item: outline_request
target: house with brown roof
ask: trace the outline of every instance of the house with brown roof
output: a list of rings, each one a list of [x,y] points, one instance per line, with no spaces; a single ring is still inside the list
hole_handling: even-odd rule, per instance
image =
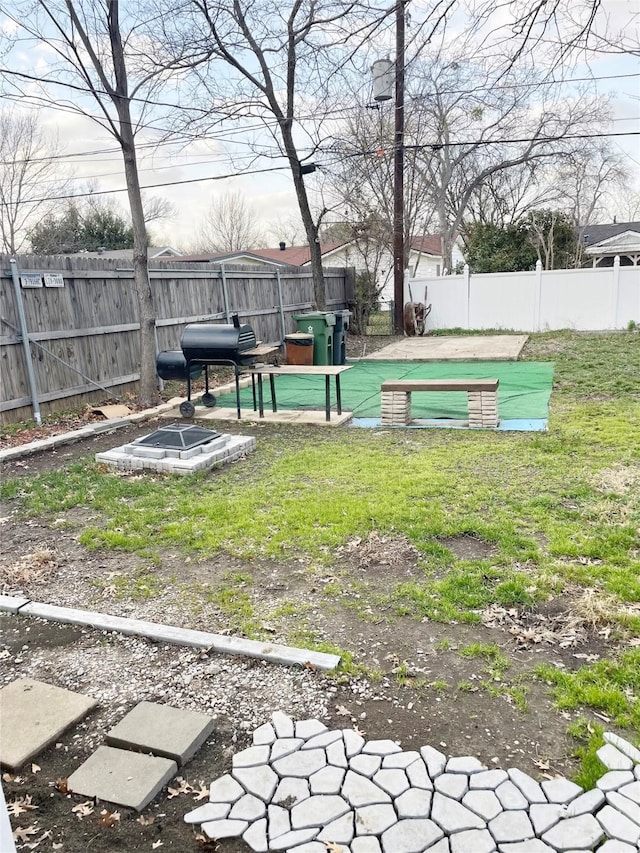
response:
[[[375,260],[364,255],[367,249],[356,241],[350,241],[321,243],[322,264],[328,267],[354,267],[357,272],[376,268],[378,286],[381,290],[381,301],[393,299],[393,256],[391,251],[385,248],[378,252]],[[222,253],[203,253],[180,256],[171,260],[182,262],[206,262],[263,266],[307,266],[311,263],[309,246],[289,246],[282,242],[277,247]],[[440,237],[436,235],[425,235],[412,238],[409,256],[409,268],[412,277],[418,278],[439,276],[443,273],[441,243]],[[454,267],[464,262],[461,237],[454,244],[453,259]]]

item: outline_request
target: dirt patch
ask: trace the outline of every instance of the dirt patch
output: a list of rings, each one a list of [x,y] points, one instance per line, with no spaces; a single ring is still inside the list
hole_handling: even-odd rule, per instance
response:
[[[470,560],[488,558],[496,555],[498,550],[495,544],[471,535],[467,534],[449,537],[442,537],[437,540],[440,544],[449,550],[457,557],[464,560]]]
[[[36,600],[219,632],[241,633],[237,614],[223,607],[214,593],[223,586],[233,596],[245,596],[259,617],[258,628],[276,641],[285,641],[297,628],[350,653],[359,669],[349,677],[334,678],[306,669],[295,670],[20,617],[1,617],[0,682],[27,675],[96,697],[99,708],[37,759],[38,772],[28,767],[4,782],[8,802],[29,796],[37,808],[15,816],[12,826],[37,829],[25,838],[39,850],[61,849],[62,853],[151,850],[160,840],[162,852],[200,850],[195,831],[182,822],[202,788],[229,769],[233,752],[247,745],[253,728],[268,720],[275,709],[297,718],[318,717],[332,727],[356,726],[371,739],[394,737],[407,748],[430,744],[452,755],[474,754],[490,767],[517,766],[537,777],[572,772],[577,766],[565,731],[570,717],[554,710],[546,686],[530,677],[537,662],[575,670],[589,656],[611,653],[613,639],[600,634],[600,624],[571,616],[577,599],[556,600],[535,608],[486,611],[481,624],[441,624],[399,615],[375,599],[404,579],[421,576],[418,552],[407,539],[371,533],[366,539],[352,539],[339,549],[332,567],[312,565],[302,553],[285,561],[242,560],[224,555],[203,559],[178,552],[163,552],[157,561],[115,551],[87,551],[77,540],[86,525],[98,520],[91,511],[79,507],[54,519],[24,519],[12,504],[1,506],[0,592],[28,595]],[[165,790],[145,811],[143,824],[127,809],[112,826],[105,825],[101,803],[81,818],[71,810],[83,800],[55,788],[103,741],[104,733],[141,699],[209,712],[216,720],[215,734],[183,771],[187,786],[176,796]],[[150,432],[157,427],[150,422],[4,465],[6,476],[29,476],[93,458],[93,453]],[[464,560],[492,556],[492,544],[464,535],[439,542]],[[496,647],[507,663],[498,667],[483,655],[469,656],[464,650],[475,644]],[[221,853],[241,853],[250,849],[240,840],[223,840],[217,848]],[[253,434],[250,427],[238,425],[238,432]],[[288,615],[273,616],[288,607]]]

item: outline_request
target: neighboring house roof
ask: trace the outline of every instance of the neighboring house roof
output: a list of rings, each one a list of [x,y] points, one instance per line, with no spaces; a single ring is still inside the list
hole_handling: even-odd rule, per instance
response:
[[[244,251],[230,253],[222,252],[213,252],[189,254],[184,254],[171,260],[182,262],[203,263],[215,262],[216,263],[229,262],[234,263],[257,262],[264,263],[265,259],[251,252]]]
[[[95,251],[85,251],[70,253],[69,257],[99,258],[114,259],[133,259],[133,249],[121,249],[119,250],[107,249]],[[180,254],[177,250],[170,246],[160,247],[150,247],[148,249],[148,258],[153,259],[163,257],[169,257],[179,256]]]
[[[220,253],[213,252],[190,255],[182,255],[176,259],[182,262],[225,262],[229,263],[260,262],[281,266],[302,266],[310,261],[310,250],[308,246],[285,246],[284,250],[278,247],[272,248],[254,249],[243,251]],[[321,244],[321,254],[324,255],[334,251],[346,243],[340,242]]]
[[[148,247],[148,258],[158,258],[168,256],[175,257],[181,255],[181,252],[170,246],[165,246],[161,247]]]
[[[215,252],[192,254],[184,254],[173,259],[180,262],[251,263],[263,263],[280,266],[304,266],[310,263],[311,255],[309,246],[288,246],[283,247],[263,248],[232,252]],[[424,235],[411,237],[411,251],[438,257],[442,254],[440,235]],[[355,241],[346,241],[321,243],[320,248],[322,257],[326,258],[346,247],[352,245]]]
[[[438,256],[442,256],[442,248],[441,237],[438,235],[425,235],[421,236],[412,236],[410,242],[411,250],[422,253]]]
[[[283,262],[288,265],[295,266],[302,266],[310,262],[311,258],[311,254],[309,246],[285,246],[285,248],[274,248],[256,249],[252,250],[252,254],[256,255],[275,262]],[[346,245],[345,241],[338,242],[322,243],[320,247],[322,257]]]
[[[640,229],[636,230],[628,230],[600,241],[596,244],[587,246],[585,254],[598,256],[609,255],[626,254],[630,253],[634,254],[640,252]]]
[[[640,234],[640,221],[633,222],[613,223],[594,225],[587,225],[579,226],[578,230],[582,237],[583,244],[588,247],[594,246],[608,240],[613,237],[629,232],[635,232]]]

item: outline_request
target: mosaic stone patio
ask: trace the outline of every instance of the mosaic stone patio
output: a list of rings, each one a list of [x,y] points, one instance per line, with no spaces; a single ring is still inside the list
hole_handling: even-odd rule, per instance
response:
[[[637,853],[640,843],[640,750],[613,733],[605,733],[606,744],[597,753],[607,770],[594,789],[586,792],[570,780],[559,777],[539,782],[517,768],[490,770],[473,756],[450,757],[429,746],[405,752],[394,740],[365,740],[355,729],[330,730],[318,720],[295,721],[276,711],[271,721],[254,730],[252,746],[234,756],[231,772],[211,782],[210,801],[185,815],[185,822],[200,825],[208,838],[241,837],[255,853],[286,850],[290,853],[482,853],[527,853],[595,851],[602,853]]]

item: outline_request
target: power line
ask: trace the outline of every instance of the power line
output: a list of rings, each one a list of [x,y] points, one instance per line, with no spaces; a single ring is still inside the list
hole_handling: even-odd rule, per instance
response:
[[[517,138],[509,139],[484,139],[445,143],[437,142],[414,144],[405,144],[404,148],[410,150],[418,150],[431,149],[436,151],[446,147],[482,146],[536,142],[540,144],[568,139],[582,139],[605,138],[640,136],[640,131],[624,131],[620,132],[603,132],[588,134],[562,134],[555,136]],[[331,148],[320,148],[319,150],[329,153],[339,155],[343,159],[370,155],[374,154],[380,156],[381,150],[384,154],[392,152],[394,146],[389,144],[388,148],[382,149],[378,148],[348,153]]]
[[[165,182],[140,186],[142,190],[164,187],[206,182],[207,181],[218,181],[230,178],[288,170],[290,166],[277,166],[266,168],[214,176]],[[32,204],[41,203],[49,201],[63,201],[78,198],[92,197],[103,195],[122,193],[127,191],[126,187],[116,189],[91,191],[79,193],[73,193],[57,196],[52,196],[26,200],[19,202],[7,202],[6,206],[14,206],[17,204]]]
[[[441,90],[436,94],[473,94],[480,91],[506,90],[524,88],[534,88],[552,85],[561,85],[580,82],[592,82],[640,77],[640,72],[629,72],[631,73],[604,75],[595,75],[557,80],[543,80],[535,82],[525,82],[509,84],[481,86],[470,90],[464,89]],[[17,77],[42,84],[59,86],[93,96],[97,95],[111,97],[111,93],[97,87],[89,87],[44,77],[40,77],[23,72],[0,67],[0,74]],[[206,115],[210,114],[210,110],[195,106],[185,107],[181,104],[168,101],[158,101],[147,98],[133,96],[124,98],[133,103],[141,103],[147,106],[158,106],[197,112]]]
[[[540,144],[568,139],[579,139],[625,137],[640,136],[640,131],[585,134],[565,134],[556,136],[491,140],[476,140],[446,143],[448,147],[459,147],[469,145],[481,146],[535,142]],[[287,165],[266,168],[206,177],[164,182],[141,186],[141,189],[151,189],[221,180],[248,175],[261,174],[286,170],[291,168]],[[65,200],[126,192],[126,186],[118,189],[102,190],[38,198],[22,202],[24,204],[34,204],[48,201]],[[362,156],[379,155],[379,149],[345,153],[330,149],[319,148],[316,150],[341,156],[331,163],[319,164],[320,168],[326,168],[342,160]],[[444,147],[441,143],[428,143],[404,145],[406,149],[412,150],[437,149]],[[17,204],[16,201],[8,204]]]
[[[442,89],[433,95],[471,95],[483,91],[488,91],[524,88],[537,88],[542,86],[632,78],[640,77],[640,72],[593,76],[501,85],[493,86],[480,86],[474,89]],[[177,138],[139,144],[138,150],[165,144],[169,145],[190,140],[197,141],[204,141],[223,138],[223,134],[232,133],[236,131],[230,128],[206,135],[202,133],[187,134],[183,129]],[[88,94],[96,93],[107,96],[108,92],[98,89],[94,90],[74,84],[40,77],[0,67],[0,74],[19,76],[32,81],[62,86]],[[102,153],[120,153],[119,146],[95,151],[53,155],[49,157],[35,158],[29,162],[92,156]],[[159,106],[198,111],[204,115],[211,114],[207,109],[196,107],[184,107],[179,104],[142,98],[133,97],[128,100],[154,106]],[[323,113],[323,118],[329,116],[346,115],[355,110],[361,109],[361,105],[355,104]],[[259,123],[242,128],[242,132],[257,130],[277,124],[276,118],[269,120],[265,118]],[[145,130],[153,130],[163,133],[174,133],[171,129],[145,124]],[[72,107],[67,108],[51,105],[51,109],[55,111],[78,112]],[[315,115],[296,116],[298,122],[315,119]],[[13,165],[25,162],[24,160],[2,161],[0,165]],[[225,117],[219,121],[239,121],[240,117]],[[96,116],[86,115],[89,119],[104,120],[104,116]],[[414,100],[426,99],[428,95],[413,96]],[[244,143],[240,140],[227,140],[240,144]],[[254,117],[250,113],[242,118]]]

